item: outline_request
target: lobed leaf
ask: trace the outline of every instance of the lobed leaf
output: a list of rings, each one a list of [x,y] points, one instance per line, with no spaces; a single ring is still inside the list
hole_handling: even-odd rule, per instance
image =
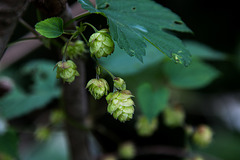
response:
[[[169,57],[176,62],[176,54],[178,59],[177,62],[183,64],[186,66],[190,65],[191,60],[189,51],[186,49],[181,40],[168,31],[188,32],[192,32],[182,21],[179,17],[168,9],[150,0],[137,0],[133,1],[127,0],[96,0],[96,8],[87,0],[78,0],[79,3],[81,3],[83,8],[88,10],[93,13],[100,13],[107,17],[110,33],[112,37],[118,44],[120,48],[125,50],[130,56],[134,56],[143,62],[143,56],[145,56],[146,52],[145,50],[148,43],[149,43],[155,47],[161,52]]]

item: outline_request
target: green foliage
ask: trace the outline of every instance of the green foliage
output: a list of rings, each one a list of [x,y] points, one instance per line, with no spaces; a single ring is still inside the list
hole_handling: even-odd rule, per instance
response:
[[[97,0],[95,9],[89,1],[90,0],[78,0],[82,5],[83,8],[88,10],[93,13],[100,13],[107,17],[110,33],[113,38],[118,44],[120,48],[125,50],[130,56],[135,56],[141,61],[143,61],[143,57],[146,53],[145,49],[148,43],[152,44],[155,47],[161,52],[165,54],[174,60],[173,54],[177,54],[181,58],[181,62],[186,66],[189,65],[191,60],[189,51],[185,48],[180,39],[166,31],[192,32],[184,23],[183,23],[179,17],[168,9],[152,1],[140,0],[135,1],[123,0]]]
[[[42,35],[48,38],[56,38],[62,35],[63,33],[63,22],[62,18],[58,17],[51,17],[53,18],[49,18],[39,22],[35,25],[35,30],[41,34]]]
[[[219,76],[219,71],[207,64],[200,61],[194,61],[188,68],[175,64],[171,62],[167,62],[163,64],[163,71],[168,79],[169,83],[177,87],[182,88],[189,89],[193,89],[203,87],[211,83],[215,78]]]
[[[13,90],[2,98],[0,100],[0,112],[2,116],[8,119],[9,119],[24,115],[36,109],[43,107],[47,104],[53,99],[58,97],[60,94],[60,89],[58,85],[57,84],[55,71],[54,73],[53,70],[54,63],[53,63],[49,61],[40,60],[36,60],[38,61],[32,61],[27,64],[18,72],[24,75],[31,75],[34,83],[33,84],[30,88],[31,91],[28,93],[23,90],[22,90],[20,86],[16,86]]]
[[[15,131],[11,129],[10,128],[7,132],[2,135],[0,135],[0,153],[3,153],[12,157],[17,157],[18,153],[17,150],[18,144],[17,146],[18,140],[18,139]]]
[[[185,43],[186,47],[190,52],[194,58],[198,58],[208,60],[226,60],[227,56],[222,52],[215,50],[212,48],[208,46],[203,44],[196,41],[194,41],[186,40],[185,42],[184,40],[184,45]]]
[[[153,89],[150,83],[144,83],[138,87],[137,94],[137,99],[139,103],[138,104],[141,109],[141,110],[143,113],[150,121],[154,118],[166,107],[168,103],[169,93],[168,89],[163,87],[153,90]]]
[[[31,146],[25,154],[21,155],[22,156],[21,159],[28,160],[68,160],[69,153],[68,152],[66,139],[63,133],[59,132],[54,132],[49,138],[48,140],[35,145],[36,146]]]

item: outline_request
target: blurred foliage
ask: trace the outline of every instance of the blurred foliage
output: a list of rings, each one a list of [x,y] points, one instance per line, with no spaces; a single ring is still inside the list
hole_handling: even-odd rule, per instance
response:
[[[36,60],[26,64],[16,72],[18,73],[20,77],[23,76],[30,79],[24,79],[24,81],[28,82],[28,86],[30,87],[29,91],[24,90],[23,86],[16,85],[13,89],[0,99],[0,115],[5,118],[9,119],[18,117],[26,114],[37,109],[45,106],[55,98],[58,98],[60,95],[60,89],[58,85],[57,86],[56,73],[52,71],[55,64],[53,62],[45,60]],[[17,81],[17,79],[14,80]]]

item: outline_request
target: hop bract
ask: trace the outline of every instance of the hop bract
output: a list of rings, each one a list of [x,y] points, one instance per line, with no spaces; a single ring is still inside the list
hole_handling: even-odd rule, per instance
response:
[[[109,36],[108,31],[107,29],[103,29],[91,35],[89,39],[90,48],[91,56],[95,56],[94,55],[98,58],[103,57],[105,57],[111,54],[114,50],[114,44],[113,39],[112,41],[110,34]]]
[[[79,76],[79,73],[78,73],[76,64],[73,61],[69,60],[65,62],[59,61],[56,65],[57,69],[57,73],[56,78],[62,78],[64,82],[66,82],[70,83],[74,81],[75,80],[75,76]]]
[[[91,79],[87,84],[86,88],[89,88],[89,90],[92,95],[95,99],[100,99],[102,96],[107,95],[107,94],[109,90],[109,86],[106,80],[105,79],[101,79],[101,78],[99,79]]]
[[[114,83],[114,87],[115,87],[119,90],[126,90],[126,85],[125,81],[121,78],[120,77],[116,77],[113,79]]]
[[[113,93],[110,93],[106,98],[106,99],[108,103],[108,107],[107,109],[110,114],[114,114],[113,115],[114,118],[120,120],[118,121],[124,122],[128,120],[132,119],[134,112],[134,103],[132,99],[130,98],[134,97],[129,90],[124,90],[120,91],[117,91]]]
[[[83,41],[79,40],[75,41],[77,42],[71,42],[69,43],[67,48],[66,51],[67,56],[71,59],[77,58],[77,57],[82,55],[85,51],[86,53],[85,45]],[[66,44],[62,49],[62,54],[64,54],[66,46]]]

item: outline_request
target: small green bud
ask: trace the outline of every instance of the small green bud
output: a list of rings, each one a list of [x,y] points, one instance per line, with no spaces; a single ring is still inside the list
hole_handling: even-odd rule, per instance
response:
[[[56,78],[62,78],[64,82],[66,82],[70,83],[74,81],[75,80],[75,76],[79,76],[79,73],[78,73],[76,64],[72,61],[71,60],[67,60],[66,62],[59,61],[56,65],[57,69],[57,73]]]
[[[194,132],[194,130],[192,126],[188,125],[187,125],[184,127],[185,131],[185,132],[187,136],[191,136]]]
[[[173,107],[166,107],[164,111],[163,112],[164,124],[169,127],[174,127],[172,128],[182,126],[184,124],[185,114],[183,110],[180,106],[177,106]]]
[[[127,159],[133,159],[136,155],[136,150],[135,145],[131,142],[126,142],[124,143],[119,146],[118,153],[120,158]]]
[[[120,77],[116,77],[113,79],[114,83],[114,87],[115,87],[119,90],[126,90],[126,85],[125,81],[121,78]]]
[[[40,128],[39,126],[35,132],[35,135],[36,139],[40,141],[44,141],[48,139],[50,135],[50,131],[48,127],[44,126],[41,126]]]
[[[94,56],[98,58],[102,57],[106,57],[112,53],[113,53],[114,49],[114,44],[113,39],[112,41],[110,34],[109,36],[108,31],[107,29],[103,29],[91,35],[89,39],[90,48],[91,56],[96,55]]]
[[[109,88],[109,86],[106,80],[101,78],[99,79],[91,79],[87,84],[86,88],[89,88],[89,90],[92,95],[95,99],[99,99],[103,96],[108,94]]]
[[[59,109],[57,110],[55,110],[51,113],[50,118],[50,122],[54,124],[57,124],[63,122],[64,118],[65,120],[65,115],[63,111]]]
[[[128,120],[132,119],[134,112],[134,103],[132,99],[130,98],[134,97],[129,90],[124,90],[120,91],[117,91],[113,93],[109,93],[106,99],[108,103],[108,107],[107,109],[110,114],[112,114],[115,119],[117,119],[122,122],[128,121]]]
[[[82,54],[86,52],[86,51],[84,42],[80,40],[78,40],[74,42],[70,42],[67,47],[65,55],[66,54],[70,59],[74,59],[78,57],[79,56],[84,55]],[[62,54],[64,54],[66,46],[65,44],[64,47],[62,49]]]
[[[197,146],[202,147],[206,147],[211,143],[213,134],[212,130],[209,126],[205,125],[200,125],[200,127],[199,125],[194,133],[192,139],[193,137],[193,141]]]
[[[138,117],[136,125],[136,128],[138,135],[143,136],[150,136],[154,133],[158,126],[158,122],[157,118],[153,118],[150,122],[145,116],[142,116]]]

